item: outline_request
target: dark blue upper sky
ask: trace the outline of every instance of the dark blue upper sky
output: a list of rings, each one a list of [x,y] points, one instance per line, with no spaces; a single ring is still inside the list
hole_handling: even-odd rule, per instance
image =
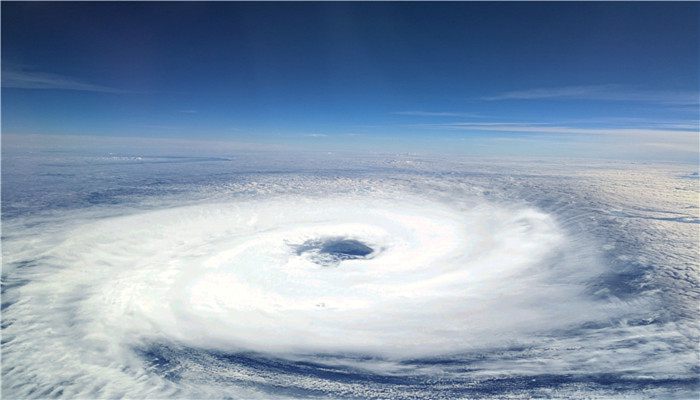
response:
[[[695,146],[698,115],[700,3],[119,3],[6,3],[2,3],[2,127],[4,133],[66,134],[151,137],[220,138],[248,141],[298,143],[311,147],[329,144],[352,147],[359,142],[379,146],[397,141],[418,146],[438,141],[451,149],[456,141],[472,150],[486,143],[473,140],[500,138],[502,147],[555,141],[597,142],[633,136],[648,143],[662,143],[668,135],[675,147]]]

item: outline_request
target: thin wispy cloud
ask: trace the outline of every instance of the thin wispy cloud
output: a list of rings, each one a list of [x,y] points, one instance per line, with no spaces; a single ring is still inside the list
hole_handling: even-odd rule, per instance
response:
[[[398,112],[394,112],[391,114],[398,115],[408,116],[431,117],[474,117],[479,115],[472,113],[447,112],[441,112],[419,111],[400,111]]]
[[[501,100],[544,100],[548,99],[577,100],[620,101],[645,102],[675,105],[694,105],[700,103],[700,93],[692,91],[667,91],[647,90],[613,84],[603,85],[574,86],[539,88],[506,92],[482,98],[482,100],[494,101]]]
[[[563,123],[567,125],[576,125],[581,124],[596,125],[610,127],[644,128],[657,129],[686,130],[696,132],[700,130],[700,121],[696,120],[670,120],[643,118],[606,117],[601,118],[569,119]]]
[[[682,128],[673,128],[635,127],[613,128],[557,126],[557,125],[525,123],[513,123],[488,122],[484,123],[450,123],[434,125],[423,125],[447,129],[472,131],[477,132],[481,131],[492,132],[514,133],[537,134],[561,134],[594,135],[636,136],[643,135],[697,135],[697,128],[686,126]]]
[[[120,93],[128,93],[128,91],[106,86],[98,85],[75,78],[51,73],[21,70],[19,69],[6,69],[2,71],[2,77],[1,81],[2,87],[41,90],[65,90],[119,94]]]
[[[151,130],[177,130],[182,129],[182,127],[174,125],[162,125],[152,124],[148,124],[146,125],[141,125],[140,128],[143,128]]]
[[[310,134],[306,134],[302,135],[303,137],[320,138],[328,137],[328,135],[324,134],[316,133],[312,133]]]

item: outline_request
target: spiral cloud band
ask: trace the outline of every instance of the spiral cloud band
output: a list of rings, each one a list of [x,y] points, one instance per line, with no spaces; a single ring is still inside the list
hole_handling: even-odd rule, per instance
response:
[[[486,189],[478,179],[429,176],[409,184],[401,178],[278,178],[262,175],[233,188],[218,186],[218,194],[203,197],[175,195],[160,203],[128,195],[138,205],[125,208],[120,202],[14,219],[6,223],[3,311],[3,392],[22,397],[361,397],[482,396],[491,393],[483,385],[484,379],[505,379],[522,390],[521,376],[567,373],[551,382],[527,387],[539,396],[545,386],[569,390],[598,384],[591,373],[620,373],[619,365],[647,358],[638,372],[630,369],[617,386],[637,385],[647,369],[684,382],[688,375],[679,374],[691,360],[671,362],[663,355],[646,356],[649,346],[683,347],[688,333],[654,311],[660,300],[639,290],[624,298],[606,255],[588,215],[571,205],[551,204],[545,194],[534,200],[493,180]],[[628,344],[620,350],[610,351],[612,342]],[[625,342],[644,334],[646,343]],[[652,313],[659,323],[642,322]]]
[[[89,275],[95,295],[82,300],[86,316],[94,313],[105,316],[109,332],[135,326],[123,335],[158,340],[160,335],[196,346],[232,350],[326,352],[355,352],[388,355],[421,355],[464,350],[491,340],[499,331],[519,334],[543,318],[552,319],[552,314],[538,315],[537,305],[543,301],[560,303],[577,294],[577,287],[562,283],[562,287],[550,288],[546,285],[557,261],[544,262],[562,246],[563,234],[550,217],[531,209],[506,210],[486,205],[462,212],[428,201],[396,206],[391,200],[335,199],[316,201],[295,198],[263,203],[187,207],[104,221],[70,235],[75,244],[62,249],[59,264],[70,264],[75,254],[80,254],[80,264],[104,264]],[[294,244],[340,237],[361,241],[378,253],[370,259],[346,260],[329,267],[295,252]],[[84,269],[68,270],[60,281],[84,285]],[[521,299],[515,310],[503,309],[504,299],[515,296]],[[565,322],[570,311],[563,307],[556,319]],[[566,269],[582,267],[569,264]]]

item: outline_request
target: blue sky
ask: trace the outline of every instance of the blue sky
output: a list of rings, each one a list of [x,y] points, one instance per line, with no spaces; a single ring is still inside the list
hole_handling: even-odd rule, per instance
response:
[[[5,135],[49,134],[223,140],[318,149],[454,152],[479,155],[558,155],[681,160],[697,160],[699,83],[700,3],[265,3],[6,3],[2,3],[2,130]]]

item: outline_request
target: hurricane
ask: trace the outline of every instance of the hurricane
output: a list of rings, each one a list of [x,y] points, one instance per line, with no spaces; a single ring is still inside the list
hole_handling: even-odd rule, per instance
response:
[[[694,400],[700,393],[700,2],[635,2],[355,1],[80,1],[57,2],[3,1],[0,5],[0,254],[0,399],[263,400],[647,399]]]
[[[656,175],[656,187],[623,164],[569,168],[559,165],[545,173],[533,163],[471,163],[404,156],[345,162],[338,169],[316,159],[277,171],[279,162],[260,161],[253,171],[240,170],[251,160],[151,157],[60,157],[43,168],[63,171],[36,182],[17,174],[4,175],[3,188],[20,186],[32,189],[32,202],[4,191],[3,250],[3,394],[11,397],[150,398],[362,398],[547,397],[624,397],[639,394],[686,397],[696,388],[696,298],[697,208],[691,201],[698,179],[678,166],[645,171]],[[87,163],[92,166],[89,191],[70,199],[83,184],[73,173]],[[124,176],[119,188],[100,190],[99,175]],[[11,171],[37,160],[19,155],[8,164]],[[651,239],[664,237],[675,252],[659,250]],[[139,167],[158,171],[158,179],[139,173]],[[611,186],[628,190],[625,196],[611,196]],[[676,197],[662,196],[669,189]]]

